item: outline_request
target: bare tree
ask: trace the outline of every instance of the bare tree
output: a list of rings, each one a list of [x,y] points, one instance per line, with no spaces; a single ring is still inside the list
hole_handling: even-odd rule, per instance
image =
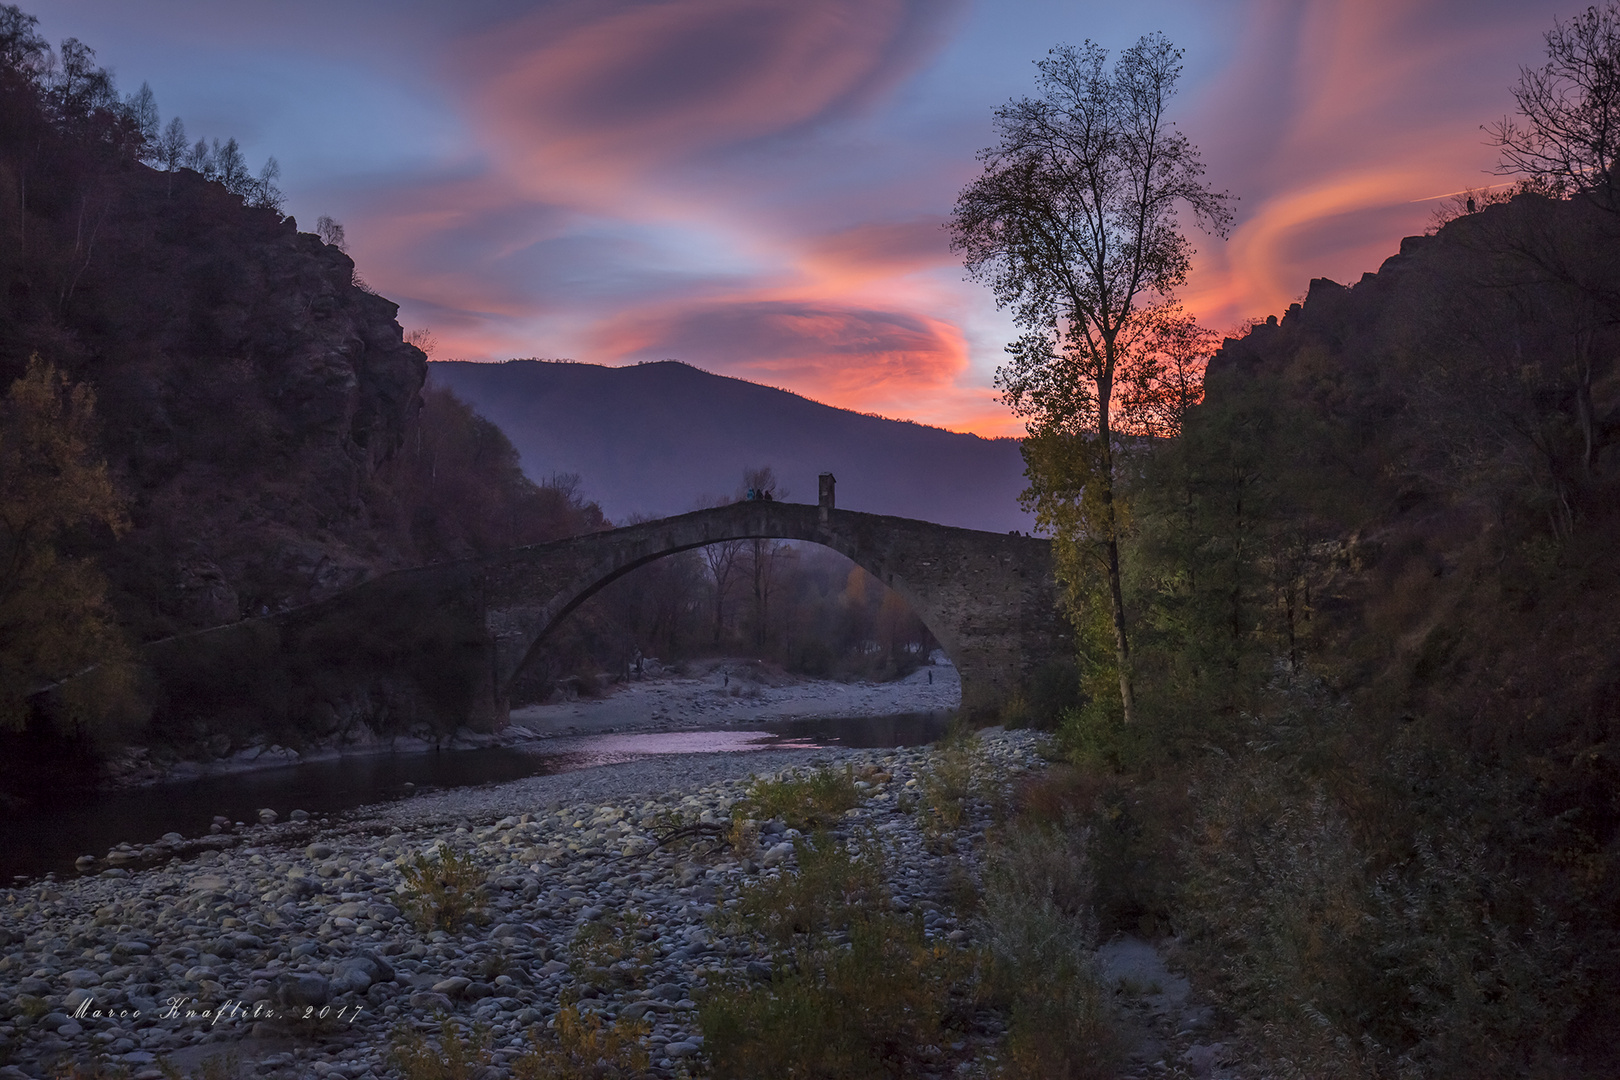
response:
[[[244,194],[249,205],[273,209],[279,213],[285,203],[285,196],[275,182],[280,177],[280,166],[275,157],[270,156],[256,178],[248,178],[244,183]]]
[[[404,339],[406,343],[417,348],[430,358],[438,348],[438,341],[429,328],[418,328],[412,330],[405,335]],[[324,217],[320,221],[330,223],[332,219]],[[575,480],[577,485],[578,479],[577,474]]]
[[[1591,6],[1567,22],[1558,21],[1545,36],[1548,61],[1542,68],[1523,67],[1513,93],[1522,121],[1509,118],[1485,127],[1503,154],[1497,172],[1506,175],[1526,175],[1554,194],[1587,194],[1607,210],[1620,210],[1615,196],[1616,170],[1620,162],[1620,0],[1609,0],[1603,7]]]
[[[41,77],[49,65],[50,49],[47,41],[37,33],[38,17],[22,12],[16,5],[0,5],[0,67],[20,74],[31,81]]]
[[[206,178],[213,179],[216,174],[212,153],[206,140],[199,138],[196,143],[192,145],[186,153],[183,162],[183,166],[198,173]]]
[[[213,143],[212,156],[217,178],[227,190],[237,194],[246,194],[252,177],[243,154],[237,141],[232,136],[222,146],[216,138]]]
[[[129,96],[125,103],[130,118],[137,128],[141,144],[140,156],[142,160],[155,163],[161,160],[158,144],[161,133],[159,114],[154,94],[148,83],[143,82],[139,90]]]
[[[714,586],[713,626],[713,643],[720,644],[724,634],[724,614],[729,585],[736,569],[747,541],[733,540],[709,545],[702,549],[704,559]]]
[[[318,218],[316,233],[324,243],[337,248],[342,251],[347,251],[345,232],[342,224],[328,215],[322,215]]]
[[[1128,722],[1134,715],[1127,622],[1120,577],[1119,517],[1114,504],[1113,417],[1118,369],[1144,303],[1168,297],[1186,278],[1193,248],[1179,226],[1183,208],[1210,231],[1224,237],[1232,221],[1229,197],[1206,186],[1199,152],[1165,115],[1181,71],[1181,53],[1161,33],[1143,37],[1106,70],[1107,52],[1095,43],[1054,48],[1037,66],[1038,96],[1011,101],[994,114],[999,143],[979,153],[985,171],[959,195],[951,224],[954,250],[962,252],[971,277],[990,284],[999,307],[1011,308],[1025,335],[1007,348],[1013,360],[998,371],[998,385],[1033,437],[1054,436],[1068,447],[1063,472],[1082,476],[1081,483],[1042,484],[1036,472],[1052,455],[1027,456],[1037,521],[1075,551],[1089,546],[1104,564],[1111,601],[1122,706]]]
[[[188,145],[184,124],[179,117],[173,117],[163,131],[157,142],[156,157],[160,164],[168,171],[172,172],[180,168],[186,157]]]
[[[769,602],[773,585],[775,565],[784,553],[786,545],[774,540],[757,538],[749,541],[750,565],[753,589],[755,632],[756,644],[763,645],[767,639]],[[788,493],[786,488],[779,489],[773,466],[745,468],[743,487],[751,497],[768,501],[784,498]]]

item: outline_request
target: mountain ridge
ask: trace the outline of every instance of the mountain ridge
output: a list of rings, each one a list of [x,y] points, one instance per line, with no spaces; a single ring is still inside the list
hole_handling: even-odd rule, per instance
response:
[[[745,468],[772,465],[780,482],[779,497],[810,502],[821,471],[836,474],[839,506],[997,532],[1030,530],[1034,521],[1016,502],[1025,485],[1018,440],[987,438],[843,409],[782,389],[711,373],[677,360],[613,367],[570,361],[515,360],[488,364],[455,360],[429,363],[429,383],[449,388],[502,429],[521,452],[524,470],[537,481],[559,473],[579,473],[582,491],[616,521],[635,515],[666,516],[735,496]]]

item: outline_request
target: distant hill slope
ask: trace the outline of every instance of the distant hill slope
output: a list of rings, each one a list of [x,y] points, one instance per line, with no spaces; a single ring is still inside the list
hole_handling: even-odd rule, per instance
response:
[[[1019,509],[1016,498],[1025,485],[1017,440],[991,439],[865,415],[816,403],[796,394],[706,372],[674,360],[616,368],[581,363],[516,360],[497,365],[454,361],[430,363],[430,382],[450,389],[499,426],[519,449],[525,471],[538,482],[555,472],[579,472],[585,494],[617,522],[635,513],[661,516],[687,512],[706,498],[734,495],[746,467],[772,465],[790,502],[814,502],[819,472],[835,473],[839,507],[999,532],[1032,528],[1032,517]]]

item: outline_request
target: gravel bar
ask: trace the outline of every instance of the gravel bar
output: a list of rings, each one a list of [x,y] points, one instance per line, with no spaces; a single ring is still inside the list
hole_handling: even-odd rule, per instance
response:
[[[753,776],[824,764],[870,766],[864,801],[833,834],[870,833],[885,842],[896,908],[921,913],[928,935],[956,943],[968,937],[944,898],[949,867],[972,861],[987,823],[982,812],[969,818],[950,857],[931,853],[906,801],[933,749],[877,749],[787,750],[654,758],[484,787],[432,793],[317,822],[302,814],[191,839],[174,834],[137,853],[152,866],[129,861],[71,881],[41,881],[0,895],[0,1080],[49,1076],[61,1062],[103,1058],[135,1080],[159,1080],[163,1064],[189,1073],[209,1057],[231,1053],[241,1076],[370,1080],[387,1076],[390,1035],[402,1023],[432,1033],[444,1013],[488,1028],[498,1067],[526,1050],[529,1030],[554,1018],[564,990],[583,995],[582,1007],[610,1017],[647,1019],[655,1076],[684,1077],[703,1051],[693,996],[716,978],[769,978],[770,958],[753,939],[727,940],[710,915],[753,881],[794,868],[794,833],[780,821],[762,822],[758,849],[741,858],[724,848],[656,844],[649,830],[672,819],[724,823]],[[422,932],[403,915],[401,865],[443,844],[471,856],[489,877],[489,923],[457,933]],[[569,951],[582,926],[636,912],[646,962],[622,988],[587,985]],[[992,729],[981,734],[979,756],[986,776],[1004,781],[1041,764],[1033,734]]]

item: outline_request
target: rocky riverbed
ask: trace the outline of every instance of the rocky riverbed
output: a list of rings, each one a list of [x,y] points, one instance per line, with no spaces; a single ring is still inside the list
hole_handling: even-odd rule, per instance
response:
[[[718,978],[768,978],[769,960],[750,939],[729,940],[712,915],[752,882],[793,869],[795,835],[780,821],[762,821],[758,848],[743,855],[719,845],[656,845],[653,831],[673,820],[723,822],[749,785],[748,775],[822,763],[871,767],[863,804],[847,814],[837,833],[875,835],[894,851],[886,862],[897,907],[920,912],[929,936],[961,943],[970,935],[946,902],[949,866],[971,865],[987,821],[970,817],[949,857],[931,851],[908,804],[930,749],[796,751],[657,759],[410,799],[337,820],[276,820],[189,839],[173,835],[125,866],[87,867],[100,873],[0,891],[0,1063],[0,1079],[46,1076],[56,1062],[104,1057],[138,1080],[159,1078],[163,1061],[186,1072],[211,1055],[232,1054],[243,1076],[365,1078],[386,1076],[390,1035],[401,1023],[436,1031],[442,1013],[487,1025],[498,1064],[523,1052],[529,1029],[554,1017],[565,992],[581,993],[586,1010],[650,1021],[654,1073],[679,1076],[702,1047],[693,997]],[[442,844],[470,856],[489,877],[488,923],[459,932],[423,931],[405,917],[401,866]],[[635,912],[648,965],[629,990],[587,986],[571,948],[582,927]],[[1040,763],[1031,734],[993,730],[980,740],[985,769],[1006,781]]]
[[[511,725],[501,737],[515,740],[617,731],[667,731],[750,725],[805,718],[872,717],[957,709],[961,698],[960,675],[941,655],[938,660],[888,682],[848,682],[798,677],[758,661],[727,659],[688,662],[678,670],[661,669],[659,673],[620,684],[604,697],[556,701],[512,710]]]

